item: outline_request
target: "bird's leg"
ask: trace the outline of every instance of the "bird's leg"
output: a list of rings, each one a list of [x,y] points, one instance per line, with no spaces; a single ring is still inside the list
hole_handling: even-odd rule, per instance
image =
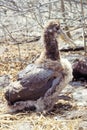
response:
[[[44,103],[44,108],[43,113],[50,113],[48,112],[52,111],[53,108],[56,102],[60,99],[61,99],[57,92],[56,91],[53,95],[49,96],[46,98],[45,97],[43,101]]]
[[[42,96],[41,98],[39,98],[36,102],[35,107],[36,105],[36,111],[39,112],[43,112],[45,110],[44,99]]]

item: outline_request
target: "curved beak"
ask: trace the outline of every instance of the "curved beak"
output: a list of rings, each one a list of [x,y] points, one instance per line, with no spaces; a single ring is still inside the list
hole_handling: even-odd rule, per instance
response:
[[[60,34],[61,39],[69,44],[73,45],[72,46],[72,47],[76,47],[76,46],[72,39],[71,40],[61,28],[58,32],[58,34]]]

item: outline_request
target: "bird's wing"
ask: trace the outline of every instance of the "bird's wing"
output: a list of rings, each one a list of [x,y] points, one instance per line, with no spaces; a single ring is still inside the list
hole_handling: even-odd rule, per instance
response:
[[[20,71],[17,76],[17,80],[20,80],[25,77],[28,73],[32,72],[32,70],[36,67],[35,64],[29,64],[26,68]]]
[[[11,90],[10,87],[8,89],[5,94],[5,98],[8,99],[6,100],[12,103],[15,103],[17,101],[34,100],[36,100],[40,98],[41,97],[43,97],[47,90],[52,87],[53,82],[56,77],[54,77],[54,71],[49,69],[46,69],[35,66],[35,68],[33,65],[33,69],[32,69],[29,71],[28,72],[22,79],[23,80],[17,81],[16,82],[13,88],[11,86]],[[21,84],[19,85],[18,86],[18,81]],[[23,87],[18,87],[21,86]]]
[[[32,69],[32,70],[25,75],[20,81],[20,82],[24,88],[27,87],[31,90],[35,89],[33,88],[37,89],[41,88],[43,85],[43,84],[47,83],[47,81],[51,79],[51,77],[52,79],[54,75],[54,71],[49,69],[40,68],[36,66]]]

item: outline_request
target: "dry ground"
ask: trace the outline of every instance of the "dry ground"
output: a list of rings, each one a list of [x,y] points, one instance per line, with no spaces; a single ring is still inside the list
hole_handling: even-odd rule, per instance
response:
[[[72,100],[68,101],[64,101],[62,100],[57,103],[53,111],[50,113],[46,115],[40,114],[42,113],[28,112],[23,112],[12,114],[8,113],[7,105],[5,100],[4,97],[3,89],[1,89],[0,92],[0,130],[87,130],[87,123],[86,125],[87,117],[87,107],[77,107],[74,101]],[[34,61],[38,56],[41,52],[43,49],[44,48],[40,45],[36,43],[32,43],[30,44],[21,44],[20,47],[20,52],[21,56],[19,56],[18,46],[16,45],[5,45],[7,44],[0,45],[0,47],[2,51],[0,55],[0,75],[6,74],[10,75],[11,80],[16,80],[16,76],[19,70],[20,70],[26,66],[28,64]],[[62,55],[69,55],[70,51],[69,53],[62,53]],[[70,97],[72,96],[70,95],[69,95]]]

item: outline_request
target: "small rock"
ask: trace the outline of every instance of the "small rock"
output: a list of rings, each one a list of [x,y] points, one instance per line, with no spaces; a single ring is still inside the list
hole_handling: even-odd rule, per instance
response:
[[[70,83],[71,85],[75,87],[79,87],[84,86],[84,82],[78,81],[74,81]]]
[[[2,46],[2,48],[0,45],[0,55],[4,53],[6,51],[8,51],[8,49]]]
[[[82,121],[84,122],[81,122],[79,126],[79,130],[87,130],[87,121]]]
[[[4,76],[0,76],[0,87],[2,88],[8,86],[10,82],[10,77],[7,75],[2,75]]]
[[[16,125],[18,128],[17,130],[32,130],[32,126],[29,124],[31,123],[25,122],[21,123],[20,123]]]
[[[76,101],[78,107],[79,106],[87,106],[87,89],[82,87],[77,89],[76,90],[73,94],[72,92],[72,95],[74,100]]]

